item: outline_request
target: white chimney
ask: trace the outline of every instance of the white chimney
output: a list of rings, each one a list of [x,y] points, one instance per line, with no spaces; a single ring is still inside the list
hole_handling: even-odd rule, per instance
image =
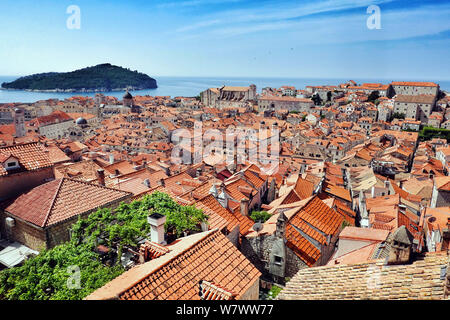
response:
[[[166,216],[156,213],[155,213],[147,217],[148,222],[151,226],[151,242],[157,243],[158,244],[165,245],[166,243],[164,237],[165,232],[164,231],[164,225],[166,221]]]
[[[114,156],[115,155],[111,154],[109,156],[109,162],[110,164],[114,164]]]

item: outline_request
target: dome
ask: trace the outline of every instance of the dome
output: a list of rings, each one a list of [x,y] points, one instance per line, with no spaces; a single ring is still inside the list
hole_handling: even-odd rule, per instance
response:
[[[131,99],[134,97],[127,91],[123,97],[123,99]]]
[[[87,125],[87,123],[86,119],[85,119],[81,117],[77,119],[76,122],[77,125]]]

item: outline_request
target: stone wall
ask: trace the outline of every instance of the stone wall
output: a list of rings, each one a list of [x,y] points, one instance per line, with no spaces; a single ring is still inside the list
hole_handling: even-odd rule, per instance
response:
[[[5,176],[0,179],[0,200],[11,198],[18,195],[23,192],[37,186],[54,179],[54,173],[52,167],[34,171],[26,171]]]
[[[2,237],[9,240],[18,242],[36,251],[40,251],[46,248],[46,235],[43,229],[21,220],[6,213],[2,211],[0,215],[0,228]],[[15,226],[10,229],[6,227],[5,222],[6,217],[12,217],[15,221]]]
[[[244,238],[241,245],[241,251],[258,269],[262,273],[265,278],[271,278],[269,271],[269,265],[271,249],[276,239],[275,235],[262,235],[258,237]],[[286,246],[285,277],[292,277],[301,269],[307,267],[306,263],[302,260],[290,249]]]
[[[259,300],[259,284],[260,280],[258,277],[245,293],[241,296],[239,300]]]
[[[409,86],[402,86],[396,85],[392,87],[395,91],[395,94],[400,95],[420,95],[424,94],[431,95],[437,95],[438,91],[438,87],[429,87]]]
[[[23,244],[32,249],[39,251],[45,248],[49,249],[70,240],[70,229],[72,225],[78,221],[78,215],[62,222],[51,226],[45,229],[39,227],[27,222],[23,221],[12,215],[6,212],[2,212],[0,216],[1,220],[0,225],[2,236],[5,238],[8,234],[10,239]],[[9,216],[15,219],[15,225],[9,234],[5,224],[5,218]],[[127,196],[126,198],[113,202],[101,208],[109,208],[114,209],[119,205],[121,201],[127,201],[129,197]],[[97,209],[93,209],[93,210],[86,212],[81,215],[82,218],[86,218],[93,212],[97,211]]]

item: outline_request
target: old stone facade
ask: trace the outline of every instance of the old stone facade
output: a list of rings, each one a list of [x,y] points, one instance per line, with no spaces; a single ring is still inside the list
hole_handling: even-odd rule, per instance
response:
[[[246,257],[253,263],[266,278],[270,278],[274,275],[270,272],[270,265],[271,254],[273,257],[272,249],[275,243],[279,243],[279,238],[274,235],[261,235],[261,236],[243,239],[241,245],[241,250]],[[285,267],[283,271],[285,277],[291,277],[297,273],[300,269],[308,267],[306,263],[302,260],[289,248],[285,246],[284,265]],[[282,273],[278,273],[274,276],[278,276]],[[272,266],[275,262],[273,260]]]
[[[0,224],[0,231],[3,237],[20,243],[34,250],[41,251],[44,249],[49,249],[70,240],[70,230],[72,225],[77,222],[79,216],[83,219],[87,217],[98,209],[94,209],[77,216],[75,216],[56,224],[43,228],[21,219],[7,212],[3,211],[0,214],[1,223]],[[15,223],[14,227],[7,227],[5,221],[8,216],[14,219]],[[122,200],[116,201],[104,207],[114,209],[119,205]]]
[[[211,107],[221,109],[227,108],[246,107],[248,103],[252,101],[256,101],[257,94],[255,85],[251,85],[248,87],[241,87],[223,86],[219,88],[211,88],[204,91],[200,93],[200,96],[202,104],[207,107]]]
[[[314,106],[314,102],[311,99],[297,98],[285,96],[280,97],[276,96],[263,96],[258,98],[258,109],[261,111],[265,111],[269,110],[274,111],[284,110],[302,112],[310,112]]]
[[[394,109],[394,113],[401,113],[405,115],[405,118],[407,118],[421,121],[421,123],[426,124],[428,123],[428,119],[432,112],[436,101],[435,96],[429,95],[416,96],[408,95],[399,95],[395,98]]]
[[[6,176],[1,177],[0,182],[0,200],[8,199],[17,195],[24,191],[28,190],[34,187],[54,179],[54,175],[53,168],[49,167],[50,168],[46,168],[34,171],[25,171],[17,173],[12,175]]]
[[[392,86],[394,90],[396,95],[432,95],[436,96],[439,91],[439,85],[433,83],[429,83],[425,82],[423,83],[417,82],[419,83],[409,82],[392,82]]]

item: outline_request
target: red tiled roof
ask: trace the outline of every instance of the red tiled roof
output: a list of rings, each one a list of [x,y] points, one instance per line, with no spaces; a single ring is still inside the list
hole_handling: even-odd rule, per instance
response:
[[[44,184],[34,188],[30,191],[16,198],[5,210],[9,213],[23,220],[31,223],[40,227],[46,227],[63,221],[73,217],[107,205],[119,200],[123,200],[130,196],[130,193],[116,190],[96,185],[70,179],[62,178]]]
[[[40,144],[36,143],[30,143],[24,144],[11,146],[3,148],[0,148],[0,153],[5,154],[10,154],[19,160],[20,165],[25,169],[29,171],[36,170],[53,166],[53,165],[48,155]],[[8,175],[7,170],[2,166],[0,166],[0,176]]]
[[[199,293],[199,281],[207,281],[236,294],[236,299],[240,298],[259,278],[261,274],[243,254],[218,230],[207,232],[196,234],[180,239],[176,244],[168,246],[171,251],[160,257],[133,268],[121,275],[90,295],[85,299],[92,300],[112,299],[127,300],[201,300]]]
[[[216,227],[221,227],[224,220],[228,223],[226,226],[228,231],[232,231],[236,226],[240,225],[240,231],[241,235],[245,235],[250,229],[254,223],[249,217],[243,215],[239,212],[232,212],[224,208],[220,204],[212,195],[208,195],[195,203],[195,206],[202,210],[203,206],[208,208],[213,211],[215,215],[220,216],[223,220],[219,220],[216,216],[210,215],[209,223],[211,228]],[[220,221],[220,224],[216,224]]]
[[[309,266],[313,266],[318,260],[320,256],[320,251],[315,244],[301,234],[298,229],[321,245],[326,243],[326,237],[322,234],[332,235],[336,234],[341,226],[344,219],[341,215],[329,207],[321,200],[317,196],[310,199],[296,214],[291,217],[286,228],[286,232],[287,246],[293,250],[295,254],[305,262]]]
[[[396,86],[414,86],[431,87],[435,87],[439,86],[435,83],[431,82],[392,82],[391,85]]]
[[[295,187],[295,191],[300,198],[301,200],[308,198],[313,195],[314,189],[314,183],[311,182],[307,180],[303,179],[299,177],[296,183]]]

